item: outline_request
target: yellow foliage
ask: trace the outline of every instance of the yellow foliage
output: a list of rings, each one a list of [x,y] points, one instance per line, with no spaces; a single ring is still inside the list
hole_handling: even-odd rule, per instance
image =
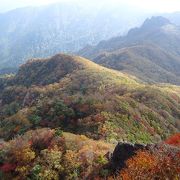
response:
[[[59,176],[57,172],[57,171],[47,169],[43,171],[44,172],[39,174],[40,179],[45,180],[59,180]]]
[[[24,149],[23,149],[20,151],[15,151],[14,154],[18,162],[23,162],[24,164],[28,163],[34,159],[35,157],[35,152],[33,151],[28,147]]]

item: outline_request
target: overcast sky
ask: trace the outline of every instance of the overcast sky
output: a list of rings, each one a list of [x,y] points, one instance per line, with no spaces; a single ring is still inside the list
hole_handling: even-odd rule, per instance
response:
[[[64,2],[70,1],[85,2],[83,3],[92,2],[96,3],[99,2],[108,4],[114,4],[112,5],[121,4],[126,4],[134,6],[135,8],[139,8],[149,12],[153,11],[154,12],[169,12],[180,11],[180,0],[0,0],[0,12],[4,12],[9,10],[21,7],[30,6],[38,6],[52,3],[66,1]]]

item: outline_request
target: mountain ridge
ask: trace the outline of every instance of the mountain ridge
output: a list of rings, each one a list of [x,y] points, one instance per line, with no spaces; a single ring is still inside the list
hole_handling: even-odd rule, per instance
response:
[[[145,21],[143,25],[139,28],[135,28],[130,30],[126,36],[122,36],[113,38],[109,40],[100,42],[97,46],[86,47],[78,52],[79,55],[89,58],[98,63],[102,65],[106,66],[110,68],[114,68],[121,71],[122,70],[136,76],[144,81],[149,82],[171,83],[179,85],[180,84],[179,73],[180,63],[179,59],[180,53],[179,45],[180,39],[180,29],[174,25],[169,22],[166,18],[160,17],[153,17]],[[125,49],[130,51],[123,57],[120,53],[118,58],[117,56],[117,52]],[[109,60],[105,55],[109,53],[113,54],[112,55]],[[113,60],[117,62],[114,64],[112,63],[113,59],[113,55],[116,58]],[[133,47],[136,47],[136,51],[131,52]],[[126,64],[124,63],[129,64],[128,67],[122,67]],[[153,70],[157,75],[153,75]],[[139,63],[141,59],[143,63]],[[125,58],[123,62],[121,61]],[[163,73],[165,77],[164,80]],[[150,79],[152,75],[152,80]],[[155,72],[156,68],[157,72]],[[133,68],[136,67],[136,69]]]
[[[10,138],[22,131],[26,131],[37,126],[44,127],[55,127],[60,126],[63,130],[86,135],[91,138],[98,139],[105,139],[108,141],[118,141],[123,138],[133,142],[135,139],[140,142],[151,142],[177,131],[179,127],[178,123],[179,113],[179,90],[178,86],[162,85],[152,85],[144,84],[136,78],[120,72],[103,67],[81,57],[58,54],[51,58],[31,60],[21,67],[19,71],[15,76],[1,79],[2,87],[0,91],[1,111],[1,116],[2,124],[0,134],[1,137]],[[17,132],[13,127],[19,127]]]

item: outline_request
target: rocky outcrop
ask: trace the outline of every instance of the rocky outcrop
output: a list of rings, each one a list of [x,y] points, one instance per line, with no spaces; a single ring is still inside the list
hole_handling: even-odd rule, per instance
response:
[[[125,167],[125,164],[126,160],[127,160],[136,154],[137,151],[140,150],[147,149],[148,147],[147,145],[139,144],[122,143],[118,143],[114,150],[113,154],[112,152],[111,162],[110,162],[112,170],[114,171],[118,171]]]

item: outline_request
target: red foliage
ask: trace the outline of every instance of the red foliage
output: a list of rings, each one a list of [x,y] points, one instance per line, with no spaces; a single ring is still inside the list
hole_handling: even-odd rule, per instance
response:
[[[172,145],[180,147],[180,133],[178,133],[174,135],[167,139],[165,142],[166,143],[170,145]]]
[[[6,164],[3,164],[0,168],[3,172],[7,172],[12,171],[16,168],[16,165],[14,164],[8,163],[4,163]]]

